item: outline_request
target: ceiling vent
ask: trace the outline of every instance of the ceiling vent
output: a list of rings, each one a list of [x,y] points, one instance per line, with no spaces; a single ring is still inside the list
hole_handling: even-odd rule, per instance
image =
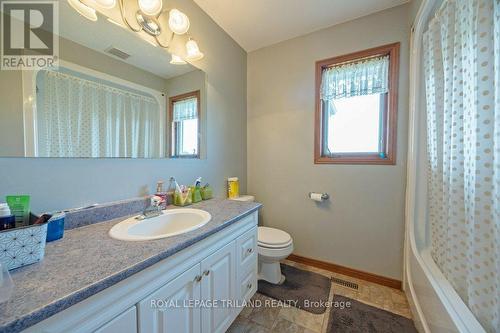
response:
[[[114,47],[110,47],[104,51],[115,56],[123,60],[125,60],[129,58],[130,56],[131,55],[121,50]]]

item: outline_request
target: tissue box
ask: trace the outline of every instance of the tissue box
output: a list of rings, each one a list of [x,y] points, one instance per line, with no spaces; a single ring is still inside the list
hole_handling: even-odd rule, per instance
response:
[[[33,225],[0,231],[0,262],[10,270],[34,263],[38,262],[43,259],[45,250],[47,231],[47,223]],[[36,218],[33,214],[30,219],[32,220]]]

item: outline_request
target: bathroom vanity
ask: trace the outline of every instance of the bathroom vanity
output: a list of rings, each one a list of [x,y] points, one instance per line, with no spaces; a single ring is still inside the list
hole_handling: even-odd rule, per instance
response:
[[[12,298],[0,311],[0,332],[97,332],[101,333],[172,332],[225,332],[242,309],[245,302],[253,296],[257,288],[257,225],[259,204],[214,199],[192,206],[207,211],[213,218],[203,227],[185,234],[152,241],[129,242],[112,239],[108,234],[110,228],[126,218],[93,224],[67,231],[63,240],[48,244],[45,260],[11,273],[17,287]]]

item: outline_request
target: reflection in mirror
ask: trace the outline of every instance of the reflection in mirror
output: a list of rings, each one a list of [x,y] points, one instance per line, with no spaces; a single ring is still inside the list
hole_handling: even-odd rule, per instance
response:
[[[37,131],[35,155],[39,157],[118,157],[147,158],[160,157],[162,153],[162,138],[161,95],[145,91],[137,90],[76,72],[61,69],[57,71],[39,70],[36,79],[37,92],[36,97],[36,117]]]
[[[200,90],[188,93],[171,97],[169,105],[170,113],[171,144],[170,157],[192,157],[199,157],[199,120],[200,116],[199,112],[200,108]]]
[[[185,54],[175,58],[164,49],[153,43],[154,39],[143,32],[135,33],[121,24],[116,24],[115,9],[109,11],[110,17],[97,11],[98,21],[89,21],[69,6],[67,1],[61,1],[59,8],[59,67],[50,69],[0,71],[0,157],[20,157],[138,158],[195,157],[204,156],[204,125],[201,121],[206,118],[206,74],[185,61]],[[189,37],[176,35],[180,42],[184,45]],[[190,99],[185,97],[194,91],[197,95]]]

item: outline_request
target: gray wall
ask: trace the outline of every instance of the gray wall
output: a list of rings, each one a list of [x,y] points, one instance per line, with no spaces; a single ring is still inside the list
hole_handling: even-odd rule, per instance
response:
[[[292,235],[296,254],[342,265],[392,278],[401,279],[402,275],[403,237],[408,105],[408,50],[409,46],[408,5],[397,7],[258,50],[248,54],[248,140],[248,189],[264,206],[262,212],[263,224],[283,229]],[[314,165],[313,160],[315,61],[399,41],[401,45],[399,88],[397,162],[396,166],[360,165]],[[318,204],[306,198],[309,191],[328,192],[331,196],[330,203]]]
[[[217,196],[223,196],[225,192],[225,178],[231,176],[239,176],[244,190],[246,182],[246,52],[217,25],[191,0],[173,0],[168,3],[184,11],[191,19],[190,33],[196,38],[206,57],[195,64],[207,74],[207,140],[206,159],[199,160],[83,159],[60,159],[0,158],[0,201],[7,194],[30,194],[32,198],[32,207],[35,212],[73,207],[98,202],[104,202],[132,197],[154,191],[155,182],[175,175],[180,182],[191,183],[197,176],[201,176],[213,185]],[[20,90],[21,80],[13,73],[12,81],[3,79],[0,83],[0,113],[7,112],[22,115],[22,103]],[[137,82],[153,87],[164,87],[165,82],[149,78],[144,81]],[[71,57],[79,55],[71,50],[61,50],[61,56],[72,62]],[[96,65],[90,58],[87,64],[90,68]],[[5,125],[1,124],[0,130],[4,130]],[[118,69],[116,75],[121,76]]]

